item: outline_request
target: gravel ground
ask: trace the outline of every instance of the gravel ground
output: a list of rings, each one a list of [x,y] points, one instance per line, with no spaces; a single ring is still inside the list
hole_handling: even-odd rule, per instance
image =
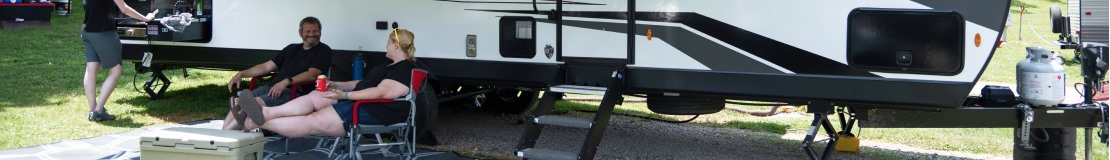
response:
[[[800,135],[785,135],[726,128],[714,128],[689,124],[672,124],[622,116],[614,116],[598,150],[597,159],[807,159],[801,148]],[[455,151],[463,155],[493,159],[516,159],[514,148],[524,128],[522,115],[511,115],[458,107],[442,107],[435,133],[442,144],[432,149]],[[835,153],[832,159],[992,159],[996,157],[941,151],[930,151],[894,144],[868,145],[876,143],[864,141],[863,154],[851,153]],[[546,127],[541,135],[537,148],[577,152],[582,143],[587,130],[574,128]],[[590,116],[581,113],[582,118]]]

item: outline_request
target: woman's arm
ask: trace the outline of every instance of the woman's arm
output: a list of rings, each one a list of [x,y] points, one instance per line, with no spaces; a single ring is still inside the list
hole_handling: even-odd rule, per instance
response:
[[[350,91],[354,89],[358,82],[362,81],[360,80],[355,80],[351,81],[339,82],[333,81],[329,81],[328,84],[330,88],[345,91]]]
[[[126,15],[132,18],[133,18],[146,22],[153,20],[155,15],[158,11],[157,9],[151,13],[150,13],[145,16],[143,16],[125,3],[124,0],[114,0],[115,3],[118,8]]]
[[[402,97],[409,93],[409,88],[403,84],[397,81],[390,79],[385,79],[379,84],[375,87],[367,88],[362,90],[354,91],[346,93],[347,95],[347,99],[355,100],[374,99],[394,99]],[[342,94],[337,96],[343,96]]]

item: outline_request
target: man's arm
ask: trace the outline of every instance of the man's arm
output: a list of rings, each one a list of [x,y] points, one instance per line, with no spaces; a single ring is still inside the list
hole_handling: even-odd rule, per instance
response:
[[[318,69],[314,68],[310,68],[306,71],[298,74],[290,78],[294,79],[293,80],[293,84],[315,81],[318,75],[322,74],[323,72]]]
[[[322,72],[315,68],[309,68],[307,71],[303,72],[284,80],[279,81],[272,86],[271,87],[268,95],[274,98],[280,97],[280,95],[284,89],[294,84],[307,82],[314,81],[317,75],[321,74]],[[295,92],[297,91],[292,91]]]
[[[229,80],[228,85],[229,92],[233,92],[232,87],[239,88],[239,84],[242,80],[242,78],[247,77],[254,77],[264,75],[277,69],[277,65],[272,61],[268,61],[261,64],[256,65],[248,69],[238,72]]]

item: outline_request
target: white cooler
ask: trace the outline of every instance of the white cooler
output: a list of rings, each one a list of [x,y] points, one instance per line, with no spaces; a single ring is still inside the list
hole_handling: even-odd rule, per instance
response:
[[[261,160],[263,157],[263,149],[266,140],[263,134],[255,132],[249,133],[240,131],[197,128],[187,128],[181,127],[149,132],[141,135],[140,141],[141,149],[140,153],[141,159],[176,160]]]

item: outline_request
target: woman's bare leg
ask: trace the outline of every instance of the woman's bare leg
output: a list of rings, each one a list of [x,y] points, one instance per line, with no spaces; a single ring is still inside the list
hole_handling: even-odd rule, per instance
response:
[[[244,127],[248,129],[259,128],[266,129],[288,137],[297,138],[310,135],[333,136],[344,136],[343,122],[333,108],[329,107],[304,116],[293,116],[271,119],[261,126],[257,126],[249,119],[247,119]]]
[[[284,104],[273,107],[263,107],[263,113],[267,120],[292,116],[302,116],[307,115],[324,108],[331,108],[332,104],[336,103],[336,100],[326,98],[319,92],[312,92],[310,94],[296,98]]]

